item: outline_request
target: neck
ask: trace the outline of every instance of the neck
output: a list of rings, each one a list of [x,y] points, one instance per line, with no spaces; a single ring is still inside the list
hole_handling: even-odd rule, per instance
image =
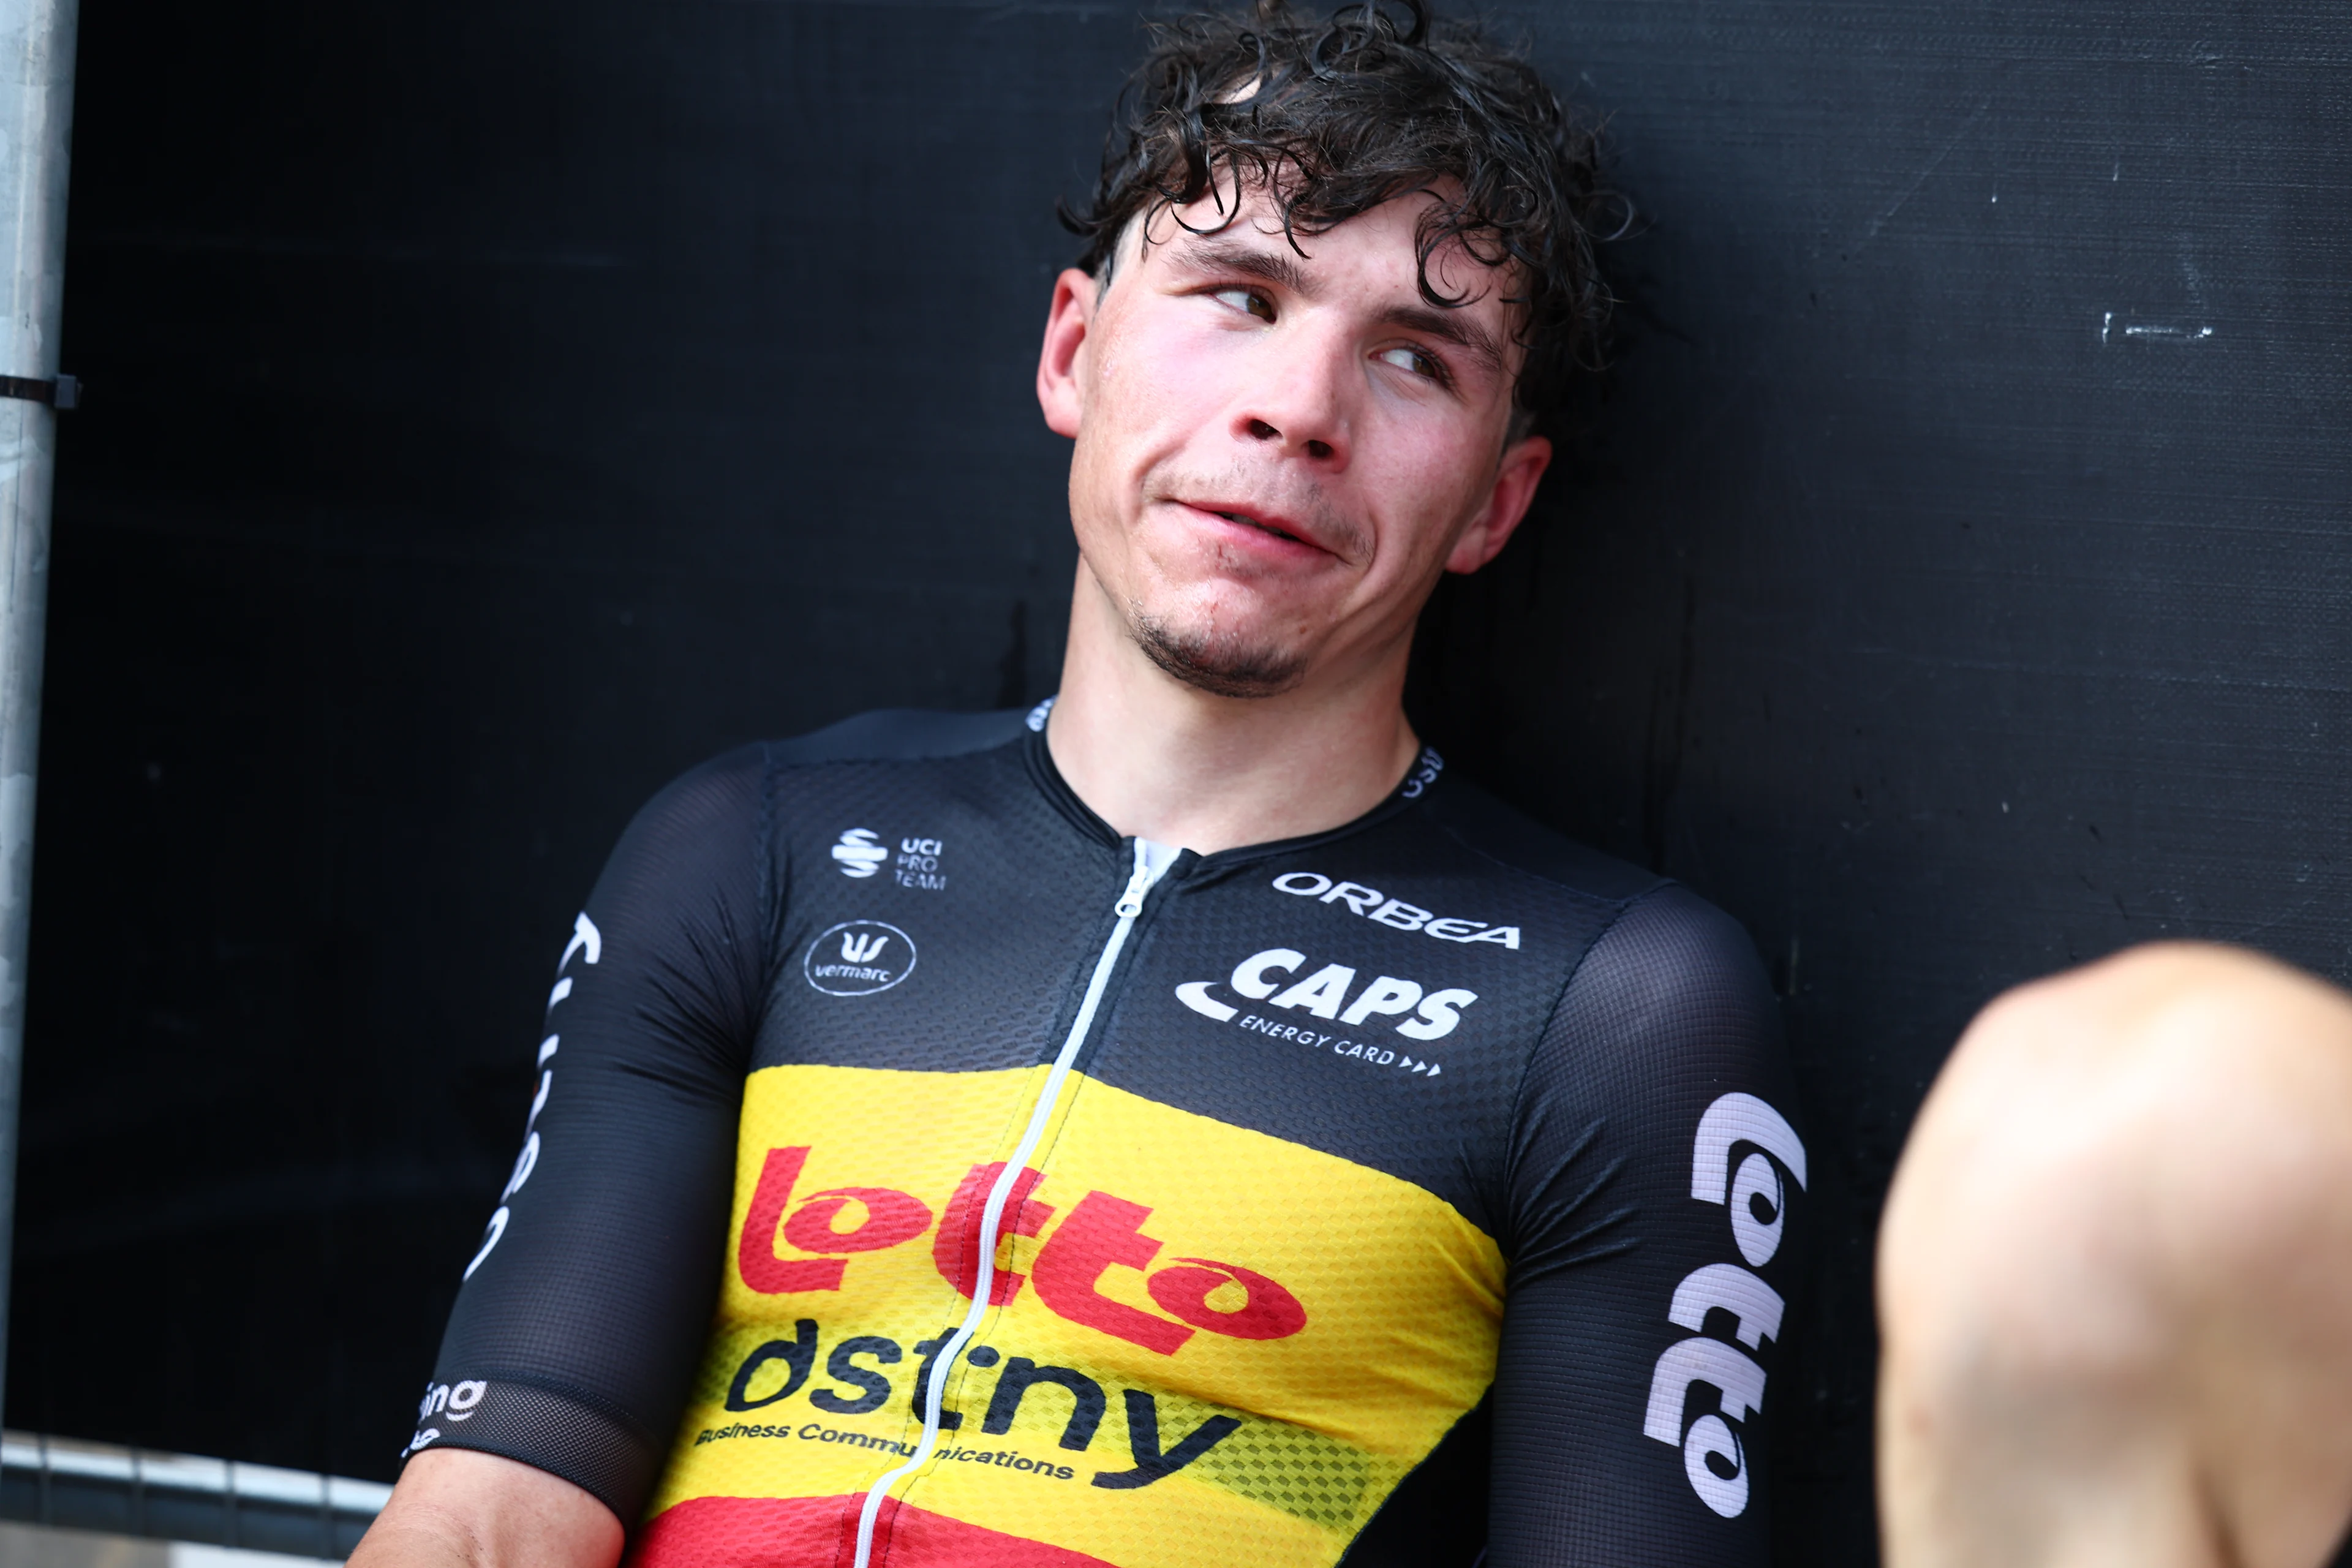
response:
[[[1240,699],[1210,694],[1175,679],[1150,661],[1081,561],[1059,698],[1045,735],[1055,765],[1080,799],[1120,833],[1206,852],[1325,831],[1363,815],[1396,787],[1420,747],[1401,707],[1410,636],[1347,676],[1308,679],[1277,697]]]

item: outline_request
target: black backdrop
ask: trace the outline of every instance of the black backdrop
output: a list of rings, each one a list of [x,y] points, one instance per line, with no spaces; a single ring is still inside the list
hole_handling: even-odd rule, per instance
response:
[[[8,1424],[385,1477],[446,1304],[519,1137],[543,983],[580,897],[628,812],[667,775],[726,746],[883,704],[991,707],[1052,689],[1070,563],[1059,443],[1040,427],[1028,385],[1050,276],[1070,251],[1051,204],[1080,184],[1136,29],[1128,5],[816,0],[233,0],[210,7],[85,0],[66,356],[94,390],[65,433],[55,555]],[[2253,942],[2339,977],[2349,968],[2352,419],[2352,19],[2336,1],[1566,0],[1501,14],[1573,93],[1611,114],[1618,178],[1648,216],[1612,260],[1629,301],[1619,363],[1528,535],[1432,608],[1413,701],[1454,761],[1551,823],[1684,878],[1748,922],[1785,994],[1816,1159],[1821,1277],[1777,1410],[1785,1561],[1869,1563],[1870,1229],[1908,1116],[1961,1022],[2000,985],[2138,939],[2185,932]]]

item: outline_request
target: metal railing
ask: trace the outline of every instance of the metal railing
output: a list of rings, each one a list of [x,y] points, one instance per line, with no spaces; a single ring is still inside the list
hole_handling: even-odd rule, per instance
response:
[[[389,1497],[391,1487],[375,1482],[218,1458],[157,1452],[9,1430],[0,1434],[0,1519],[127,1535],[191,1542],[339,1560],[347,1557]]]

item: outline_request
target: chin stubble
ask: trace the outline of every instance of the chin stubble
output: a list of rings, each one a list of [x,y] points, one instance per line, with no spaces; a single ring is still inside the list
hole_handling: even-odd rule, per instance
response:
[[[1301,679],[1307,659],[1303,652],[1245,644],[1231,637],[1187,635],[1130,605],[1129,618],[1133,638],[1147,657],[1166,674],[1196,689],[1219,696],[1245,699],[1273,697],[1291,689]]]

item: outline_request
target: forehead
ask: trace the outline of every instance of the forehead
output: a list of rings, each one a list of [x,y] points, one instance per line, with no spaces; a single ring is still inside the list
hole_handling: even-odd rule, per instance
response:
[[[1202,249],[1273,251],[1286,255],[1306,272],[1345,272],[1418,292],[1422,219],[1443,202],[1443,190],[1423,189],[1403,193],[1326,228],[1286,233],[1281,207],[1264,182],[1214,191],[1186,205],[1158,205],[1148,210],[1121,240],[1122,259],[1180,260]],[[1446,237],[1430,257],[1430,281],[1449,297],[1461,297],[1465,304],[1509,293],[1500,271],[1473,258],[1457,237]]]
[[[1443,201],[1442,192],[1407,192],[1319,232],[1286,234],[1280,207],[1262,184],[1223,198],[1206,196],[1186,206],[1153,208],[1133,226],[1120,244],[1120,266],[1136,266],[1165,277],[1238,275],[1262,279],[1317,303],[1330,303],[1457,342],[1502,373],[1514,369],[1518,355],[1513,331],[1519,307],[1510,300],[1513,273],[1477,258],[1458,237],[1445,237],[1423,258],[1421,232],[1424,217]],[[1433,302],[1423,290],[1423,273],[1440,300]]]

